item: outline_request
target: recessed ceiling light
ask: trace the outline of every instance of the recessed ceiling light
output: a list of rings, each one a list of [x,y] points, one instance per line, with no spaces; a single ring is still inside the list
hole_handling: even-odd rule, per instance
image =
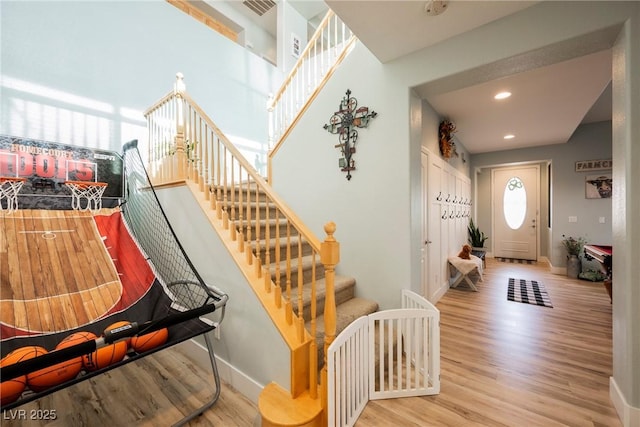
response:
[[[507,140],[515,138],[515,135],[511,134],[508,134],[503,137],[506,141]]]
[[[511,96],[511,92],[505,91],[501,92],[500,92],[494,96],[494,99],[499,100],[505,99]]]

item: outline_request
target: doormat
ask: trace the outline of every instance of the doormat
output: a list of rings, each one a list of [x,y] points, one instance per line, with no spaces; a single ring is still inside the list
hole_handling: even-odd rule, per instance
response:
[[[520,259],[508,258],[497,257],[495,258],[497,261],[509,263],[529,264],[535,264],[536,262],[537,261]]]
[[[547,307],[553,307],[547,292],[543,284],[540,282],[533,280],[529,280],[509,278],[507,299],[511,301],[532,304]]]

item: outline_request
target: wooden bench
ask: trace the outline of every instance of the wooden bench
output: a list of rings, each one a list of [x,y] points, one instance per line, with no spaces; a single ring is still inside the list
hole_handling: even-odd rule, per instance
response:
[[[471,255],[471,260],[462,259],[456,256],[447,258],[450,270],[450,288],[456,288],[463,280],[474,291],[478,290],[475,284],[469,276],[474,273],[477,273],[479,277],[479,281],[482,281],[483,262],[478,256]],[[451,284],[451,279],[455,280]]]

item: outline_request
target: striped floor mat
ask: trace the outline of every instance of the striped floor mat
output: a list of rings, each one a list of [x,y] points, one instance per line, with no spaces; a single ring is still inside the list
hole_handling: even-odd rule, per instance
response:
[[[507,258],[497,257],[494,259],[500,262],[512,263],[527,264],[534,264],[537,262],[533,260],[516,259],[512,258]]]
[[[529,280],[509,278],[507,299],[511,301],[532,304],[552,308],[553,306],[543,284],[540,282],[533,280]]]

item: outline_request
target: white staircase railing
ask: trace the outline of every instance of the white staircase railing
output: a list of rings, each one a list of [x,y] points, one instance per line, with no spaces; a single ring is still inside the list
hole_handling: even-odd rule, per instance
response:
[[[336,338],[327,351],[328,369],[328,388],[327,417],[329,426],[353,426],[369,400],[437,394],[440,389],[440,361],[439,310],[425,299],[410,291],[403,290],[401,309],[381,311],[358,319],[350,325]]]
[[[299,117],[311,100],[313,100],[337,66],[345,57],[357,39],[346,25],[333,13],[330,9],[312,37],[291,71],[276,94],[270,97],[267,106],[269,113],[269,135],[270,159],[275,153]]]

